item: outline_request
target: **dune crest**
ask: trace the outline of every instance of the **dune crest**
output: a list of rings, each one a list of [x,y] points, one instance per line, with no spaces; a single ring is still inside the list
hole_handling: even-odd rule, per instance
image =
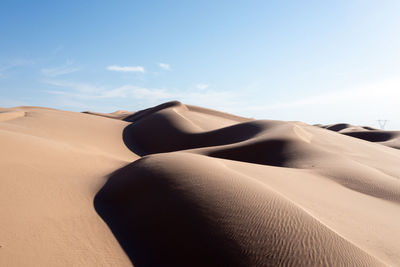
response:
[[[398,262],[400,258],[395,244],[399,235],[386,230],[391,229],[396,232],[392,217],[400,201],[400,172],[396,167],[400,159],[400,152],[379,145],[367,144],[358,140],[301,123],[266,120],[258,121],[186,106],[179,102],[170,102],[136,113],[126,120],[133,122],[123,130],[124,143],[134,152],[143,158],[111,176],[109,181],[96,197],[95,204],[99,213],[109,225],[134,263],[140,266],[147,263],[158,265],[187,265],[194,257],[199,264],[220,265],[212,252],[224,255],[227,265],[240,266],[303,265],[375,265]],[[234,207],[242,205],[260,207],[269,200],[251,200],[261,186],[261,192],[269,196],[276,194],[277,198],[294,204],[299,213],[278,217],[285,221],[286,216],[304,221],[294,228],[301,232],[301,227],[318,228],[313,239],[308,229],[295,237],[285,232],[276,240],[281,246],[272,245],[275,240],[267,235],[270,230],[278,236],[280,227],[288,227],[272,221],[268,210],[283,212],[285,204],[257,212],[253,207],[229,212]],[[381,206],[383,201],[389,201],[391,212],[383,213],[376,219],[376,210],[363,210],[338,220],[333,219],[331,213],[341,214],[358,209],[363,201],[372,206]],[[148,221],[138,222],[138,218],[150,218],[151,214],[143,215],[143,208],[137,203],[147,203],[151,206],[154,200],[161,213],[154,219],[161,224],[150,223],[157,234],[151,234],[150,228],[146,228]],[[144,192],[156,190],[154,195],[166,195],[164,199],[156,200],[138,196],[132,192],[153,180],[157,182],[145,186]],[[389,228],[370,232],[356,224],[357,220],[386,224]],[[185,228],[186,213],[195,212],[196,222],[206,224],[200,229]],[[201,244],[204,236],[217,240],[215,246],[179,246],[190,242]],[[304,182],[311,180],[316,191],[312,196],[302,194]],[[162,245],[156,245],[161,240],[168,240],[179,253],[165,249]],[[306,220],[302,215],[313,220],[320,226],[307,226]],[[239,226],[246,223],[246,218],[252,218],[256,225]],[[297,240],[312,239],[295,249]],[[220,229],[224,217],[232,220]],[[167,199],[175,197],[181,200],[168,204]],[[174,237],[162,234],[166,230],[174,232]],[[327,256],[321,251],[312,251],[317,247],[329,252]],[[312,243],[319,239],[330,240],[326,243]],[[121,220],[127,220],[129,227],[121,226]],[[343,250],[345,246],[352,253],[345,255]],[[176,207],[179,202],[187,203],[185,207]],[[197,189],[187,189],[200,184],[205,184]],[[274,176],[282,176],[278,184]],[[225,184],[217,187],[213,182]],[[331,209],[323,209],[323,205],[328,205]],[[223,188],[231,188],[225,194]],[[353,204],[349,199],[358,199]],[[330,190],[324,188],[328,182]],[[244,193],[246,187],[253,188]],[[142,237],[141,232],[149,233]],[[230,178],[223,183],[224,177]],[[240,182],[242,186],[233,186]],[[209,229],[204,233],[204,226]],[[318,205],[319,200],[325,204]],[[141,253],[136,252],[140,246]],[[252,236],[251,231],[258,233]]]
[[[5,121],[14,119],[18,118],[23,117],[25,116],[25,112],[21,111],[13,111],[5,109],[5,110],[0,109],[0,121]]]
[[[6,212],[2,218],[3,226],[0,230],[0,266],[25,266],[33,263],[37,266],[284,266],[395,266],[400,264],[400,232],[397,225],[400,220],[400,150],[393,149],[398,137],[396,132],[378,132],[374,129],[343,124],[315,127],[304,123],[269,120],[255,120],[172,101],[137,112],[120,111],[108,114],[92,112],[78,113],[30,107],[17,107],[6,112],[23,112],[24,116],[0,121],[2,183],[0,188],[1,206]]]
[[[400,149],[400,131],[391,131],[379,130],[371,127],[365,126],[356,126],[348,124],[340,123],[341,124],[325,125],[318,125],[319,127],[338,132],[346,135],[365,140],[370,142],[374,142],[390,147],[397,149]]]

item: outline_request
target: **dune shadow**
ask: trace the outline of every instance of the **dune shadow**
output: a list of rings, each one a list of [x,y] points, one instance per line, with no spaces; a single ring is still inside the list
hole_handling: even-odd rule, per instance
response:
[[[381,131],[377,130],[379,131],[361,131],[345,133],[342,134],[357,138],[372,142],[382,142],[387,141],[395,137],[395,134],[391,132],[386,131]]]
[[[141,111],[127,118],[131,123],[124,128],[122,137],[126,147],[142,158],[112,173],[103,187],[96,195],[94,201],[95,210],[106,223],[133,264],[138,267],[147,266],[249,266],[248,256],[242,251],[242,246],[230,238],[230,234],[210,213],[192,194],[179,185],[179,176],[166,172],[160,171],[160,166],[145,163],[158,156],[152,154],[171,152],[199,148],[233,144],[249,140],[258,135],[275,124],[262,121],[244,122],[210,131],[194,132],[187,128],[185,124],[157,111],[173,106],[182,105],[176,101]],[[283,153],[285,142],[274,141],[248,144],[232,149],[214,151],[208,156],[279,166],[283,165],[285,160]],[[282,157],[272,156],[278,151]],[[264,155],[259,159],[260,154]]]
[[[115,172],[110,176],[108,181],[95,197],[94,206],[97,212],[107,224],[133,264],[138,267],[147,266],[247,266],[243,263],[246,258],[241,255],[239,247],[218,227],[218,223],[207,217],[207,211],[197,205],[195,201],[182,190],[173,183],[174,177],[164,176],[155,170],[144,165],[145,158],[138,160]]]
[[[211,131],[196,133],[189,133],[175,127],[166,119],[161,116],[153,118],[148,124],[146,120],[132,123],[123,129],[123,140],[126,146],[133,152],[138,155],[143,156],[151,154],[171,152],[197,148],[224,145],[236,143],[248,140],[265,130],[265,126],[260,122],[250,122],[240,123],[230,126]]]
[[[289,144],[287,140],[274,139],[272,140],[265,140],[248,144],[244,144],[239,146],[235,146],[226,148],[217,149],[206,154],[211,157],[226,159],[257,164],[282,167],[284,166],[290,158],[285,152],[285,149]]]
[[[347,128],[352,127],[352,125],[345,123],[337,123],[337,124],[325,126],[322,127],[325,128],[329,130],[338,132],[342,130]]]
[[[128,257],[135,266],[245,266],[246,256],[240,252],[240,246],[229,238],[229,234],[225,233],[223,228],[186,192],[177,188],[174,182],[178,177],[160,174],[157,167],[148,166],[144,163],[155,153],[170,152],[188,149],[234,143],[249,139],[262,131],[264,125],[255,123],[242,123],[212,131],[197,133],[186,132],[179,127],[174,120],[157,112],[163,109],[183,105],[175,101],[152,108],[140,111],[124,120],[132,122],[123,129],[122,137],[126,147],[136,154],[142,157],[134,162],[112,173],[105,184],[94,198],[94,206],[96,211],[108,226]]]

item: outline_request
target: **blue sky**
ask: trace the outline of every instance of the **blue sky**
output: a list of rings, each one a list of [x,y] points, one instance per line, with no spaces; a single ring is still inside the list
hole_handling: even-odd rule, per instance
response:
[[[387,128],[400,130],[400,113],[398,108],[400,100],[400,1],[337,0],[333,1],[152,1],[35,1],[1,0],[0,8],[0,107],[23,105],[45,106],[74,111],[89,110],[111,112],[119,109],[137,110],[175,99],[184,102],[260,119],[300,120],[309,123],[325,123],[345,122],[378,127],[377,119],[388,119]]]

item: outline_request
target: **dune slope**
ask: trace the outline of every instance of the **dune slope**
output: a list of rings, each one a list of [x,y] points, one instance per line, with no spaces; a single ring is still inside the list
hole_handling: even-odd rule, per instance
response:
[[[7,119],[0,122],[0,266],[130,266],[130,261],[121,251],[118,243],[93,208],[93,198],[105,182],[108,174],[139,157],[128,150],[121,139],[123,129],[128,123],[84,114],[33,107],[21,107],[8,110],[0,116],[7,114]]]
[[[316,266],[348,265],[367,266],[380,265],[380,262],[324,225],[298,206],[268,186],[252,178],[229,169],[222,162],[200,155],[181,153],[170,153],[142,158],[113,175],[97,196],[95,204],[100,214],[105,218],[136,266],[275,266],[279,265],[302,266]]]
[[[265,120],[256,121],[184,105],[178,102],[171,102],[136,113],[126,120],[133,122],[124,129],[124,140],[128,148],[144,157],[111,176],[108,182],[96,197],[95,205],[99,213],[108,224],[133,262],[136,266],[159,265],[221,265],[221,256],[226,266],[323,265],[363,265],[398,264],[400,260],[397,243],[400,235],[395,222],[399,219],[400,185],[400,170],[396,167],[400,161],[400,153],[396,150],[301,123]],[[206,243],[211,239],[216,243]]]
[[[365,126],[356,126],[348,124],[340,123],[339,124],[325,125],[318,125],[323,128],[334,131],[350,136],[372,142],[374,142],[390,147],[397,149],[400,149],[400,131],[392,131],[378,130],[371,127]]]
[[[400,220],[400,150],[382,144],[386,142],[396,142],[396,133],[387,133],[389,140],[367,141],[344,134],[359,131],[375,132],[367,127],[357,128],[344,124],[320,128],[302,123],[267,120],[254,120],[173,101],[135,113],[122,111],[109,114],[90,112],[85,114],[30,107],[23,107],[1,110],[0,133],[2,137],[1,171],[5,178],[1,178],[2,221],[0,246],[0,265],[9,266],[298,266],[400,266],[400,232],[397,225]]]

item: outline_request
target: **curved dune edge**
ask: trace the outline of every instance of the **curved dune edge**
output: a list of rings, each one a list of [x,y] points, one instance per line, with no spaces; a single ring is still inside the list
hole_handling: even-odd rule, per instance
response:
[[[400,219],[400,151],[383,145],[379,142],[370,142],[302,123],[267,120],[256,120],[187,105],[174,101],[134,113],[121,111],[110,114],[78,113],[38,107],[19,107],[0,110],[24,115],[0,121],[0,221],[0,266],[200,266],[267,266],[271,265],[310,266],[374,266],[383,265],[396,266],[400,264],[400,255],[398,223]]]
[[[371,144],[301,123],[265,120],[258,121],[190,107],[175,101],[137,112],[125,120],[133,122],[124,129],[123,138],[128,148],[143,158],[112,174],[106,184],[97,195],[94,203],[97,211],[108,225],[135,266],[274,266],[279,265],[302,266],[374,266],[400,262],[400,251],[395,245],[399,236],[398,232],[393,236],[388,229],[397,230],[392,215],[395,210],[400,211],[400,173],[397,166],[400,161],[400,153],[385,147]],[[302,180],[307,183],[311,179],[316,190],[322,190],[324,194],[303,195]],[[387,210],[360,210],[360,205],[387,206]],[[362,224],[376,224],[372,232],[354,223],[357,219]],[[336,221],[332,214],[342,214]],[[383,222],[388,228],[379,228]],[[327,182],[332,190],[326,189]],[[294,182],[296,189],[289,185]],[[330,209],[321,207],[326,204]],[[297,177],[296,182],[290,177]],[[319,200],[325,204],[318,205]],[[359,210],[352,213],[348,210]]]
[[[126,148],[121,138],[123,129],[128,123],[121,121],[78,113],[35,107],[18,107],[6,109],[20,115],[0,123],[0,266],[131,266],[130,260],[124,253],[107,226],[93,209],[93,198],[105,183],[107,174],[139,158]]]
[[[400,149],[400,131],[391,131],[379,130],[371,127],[365,126],[355,126],[350,124],[340,123],[339,124],[325,125],[316,125],[316,126],[340,133],[346,135],[364,140],[366,141],[378,143],[396,149]]]
[[[5,121],[12,120],[18,118],[23,117],[25,116],[25,112],[21,111],[13,111],[5,110],[5,111],[0,109],[0,121]]]
[[[86,111],[82,112],[82,113],[99,116],[109,118],[121,120],[123,120],[128,117],[134,114],[134,112],[131,112],[123,110],[118,110],[118,111],[110,113],[104,113],[98,112]]]
[[[182,153],[149,156],[137,161],[112,175],[109,180],[96,197],[95,208],[106,221],[136,266],[275,266],[279,265],[302,266],[381,266],[381,262],[341,237],[278,193],[253,179],[231,171],[222,164],[207,157]]]

